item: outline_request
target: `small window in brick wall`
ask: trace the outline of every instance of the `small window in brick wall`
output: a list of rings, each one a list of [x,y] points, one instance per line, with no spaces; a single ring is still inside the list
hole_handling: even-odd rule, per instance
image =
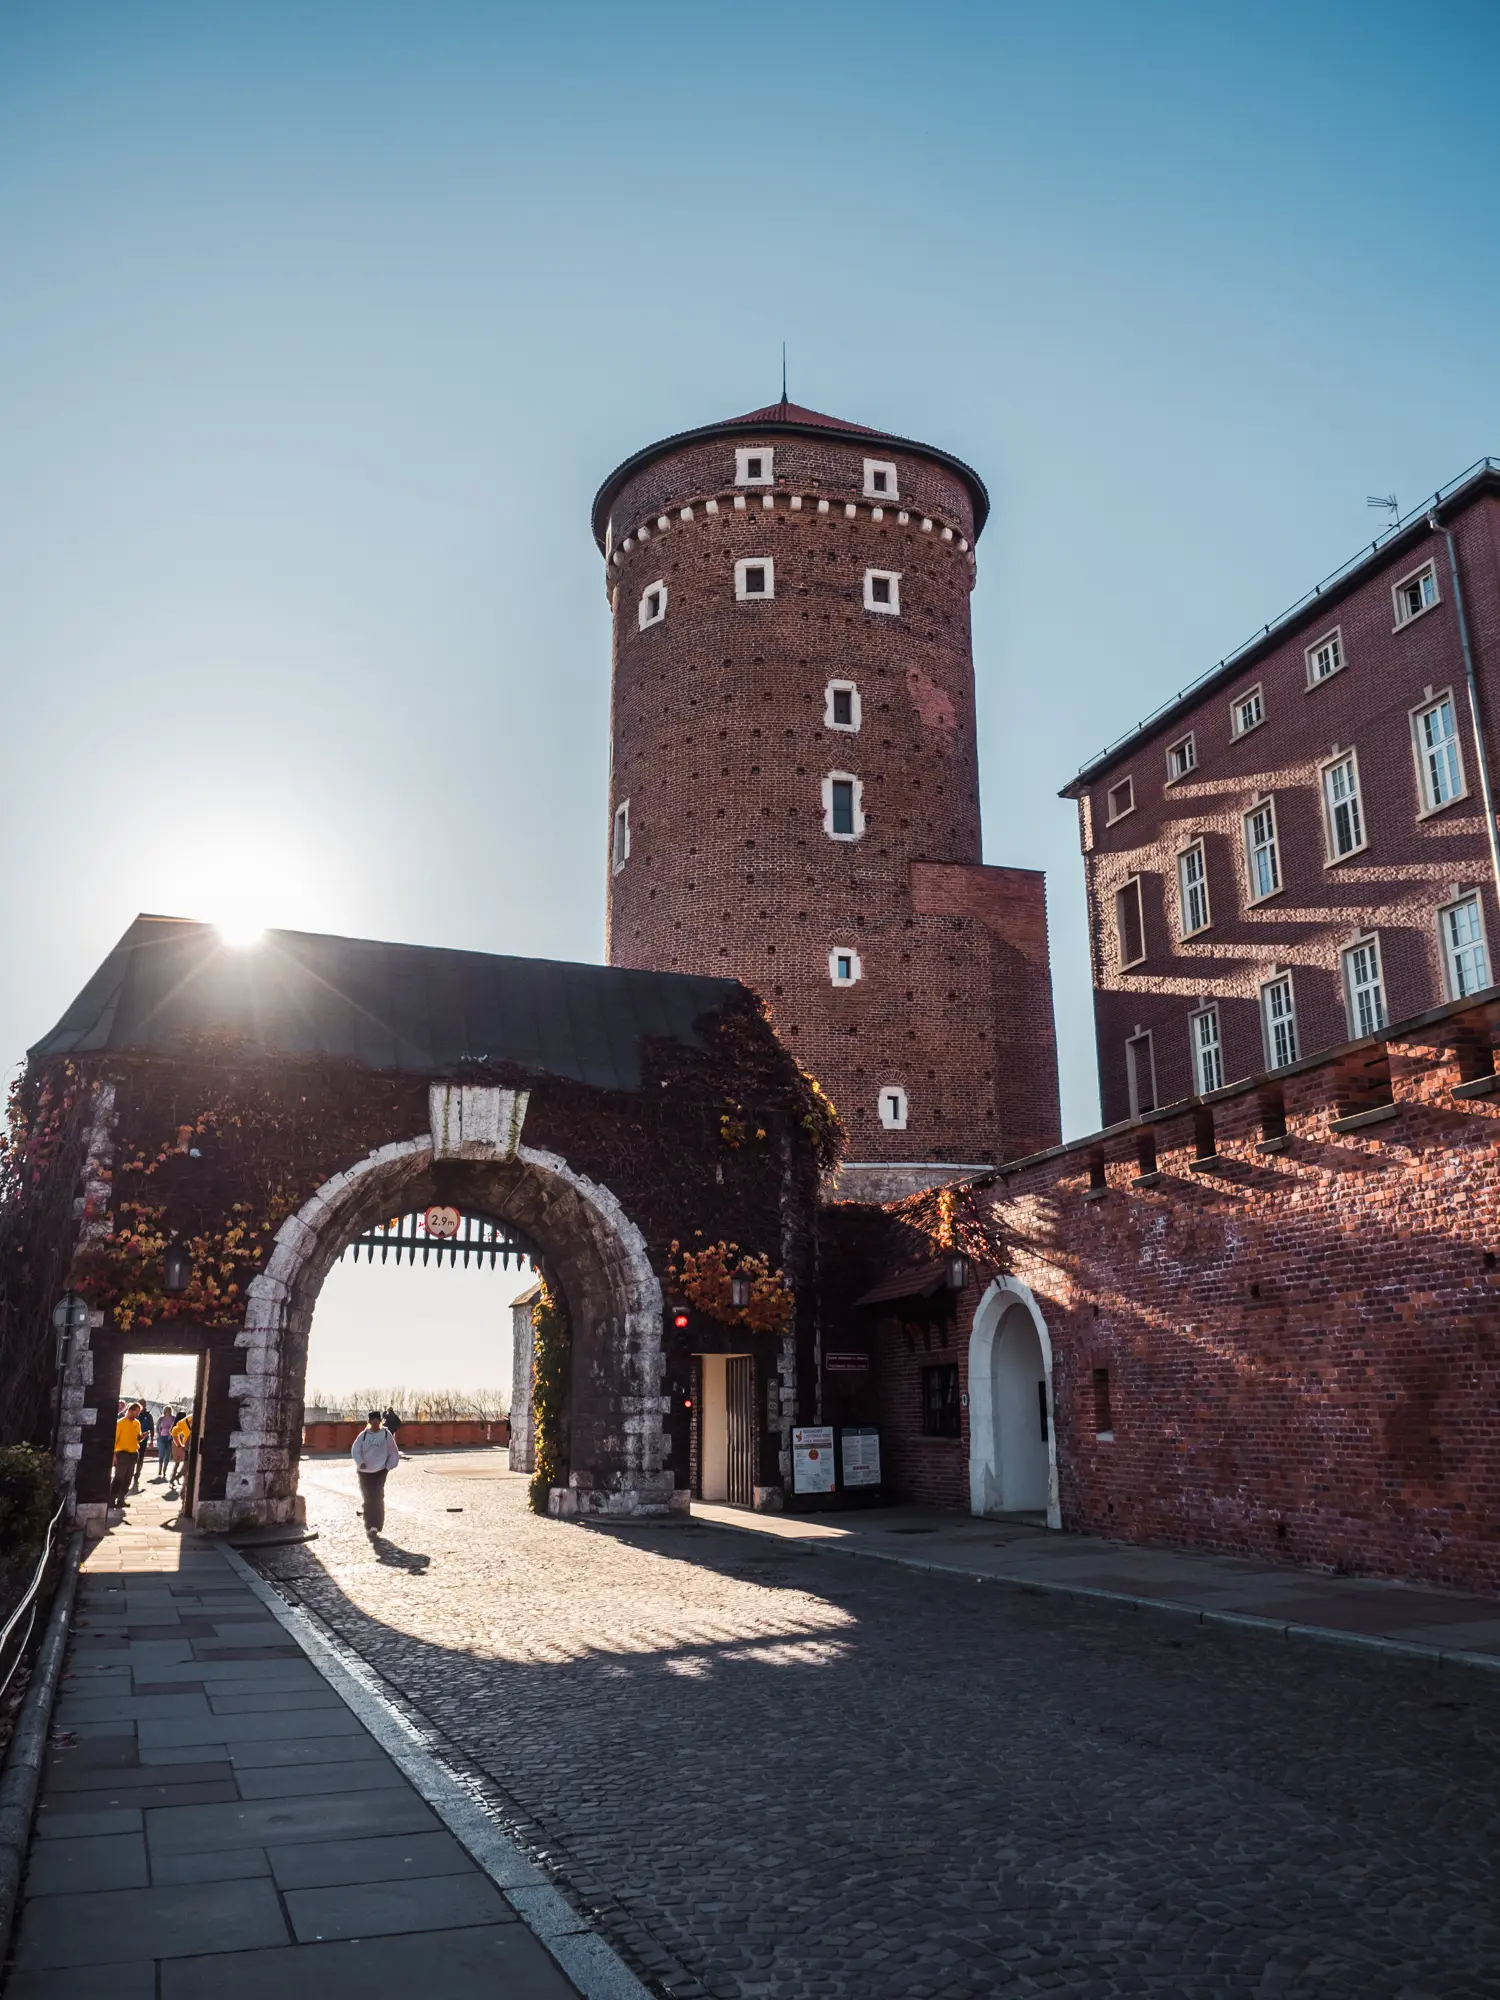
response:
[[[618,805],[614,816],[612,844],[612,872],[617,873],[623,869],[629,857],[631,841],[630,837],[629,800]]]
[[[763,485],[773,481],[773,447],[747,447],[736,449],[736,485]]]
[[[836,946],[830,951],[828,960],[831,982],[836,986],[851,986],[862,977],[862,961],[859,953],[849,946]]]
[[[959,1369],[955,1362],[924,1367],[921,1371],[922,1433],[929,1436],[956,1438],[961,1435],[961,1414],[959,1398]]]
[[[735,562],[736,599],[742,601],[774,598],[774,564],[772,558],[745,558]]]
[[[1110,1374],[1107,1367],[1099,1367],[1092,1370],[1092,1386],[1096,1437],[1109,1438],[1113,1436],[1114,1426],[1111,1397]]]
[[[864,462],[864,494],[866,498],[879,501],[899,499],[897,468],[893,462],[877,461],[868,458]]]
[[[864,585],[864,606],[866,610],[887,615],[900,615],[900,573],[866,569]]]
[[[908,1103],[906,1090],[899,1085],[889,1084],[881,1088],[878,1099],[878,1112],[882,1126],[888,1130],[906,1130],[908,1119]]]
[[[862,722],[861,702],[856,684],[851,681],[829,681],[825,690],[825,704],[824,723],[826,727],[858,733]]]
[[[647,587],[641,598],[638,613],[638,627],[643,630],[664,620],[667,606],[667,587],[664,581],[658,580]]]

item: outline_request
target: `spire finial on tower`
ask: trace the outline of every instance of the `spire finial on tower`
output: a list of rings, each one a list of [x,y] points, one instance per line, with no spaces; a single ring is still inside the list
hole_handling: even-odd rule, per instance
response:
[[[782,342],[782,367],[781,404],[784,408],[788,403],[787,383],[787,352],[786,341]]]

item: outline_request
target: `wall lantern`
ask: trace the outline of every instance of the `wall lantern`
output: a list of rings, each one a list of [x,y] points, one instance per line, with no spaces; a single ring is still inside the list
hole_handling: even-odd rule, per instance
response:
[[[969,1281],[970,1261],[966,1255],[960,1252],[951,1252],[945,1258],[945,1280],[947,1288],[953,1291],[962,1291]]]
[[[90,1310],[87,1301],[75,1293],[67,1293],[56,1305],[51,1316],[51,1322],[57,1337],[57,1367],[63,1366],[70,1341],[75,1340],[89,1325]]]
[[[743,1310],[749,1306],[751,1299],[751,1280],[742,1274],[733,1274],[730,1281],[731,1303],[737,1310]]]
[[[175,1243],[168,1247],[165,1257],[163,1285],[166,1293],[176,1295],[186,1291],[192,1279],[193,1271],[191,1258],[185,1246]]]

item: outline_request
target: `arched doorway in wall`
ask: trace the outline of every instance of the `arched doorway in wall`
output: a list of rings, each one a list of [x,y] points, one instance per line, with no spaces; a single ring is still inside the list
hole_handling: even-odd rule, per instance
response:
[[[1045,1322],[1028,1287],[1008,1277],[991,1284],[975,1315],[969,1350],[970,1484],[971,1510],[975,1515],[1044,1518],[1049,1527],[1060,1528],[1052,1402],[1051,1346]]]
[[[321,1283],[349,1243],[376,1222],[439,1203],[493,1222],[527,1243],[567,1302],[574,1331],[568,1428],[578,1511],[618,1512],[665,1511],[672,1504],[673,1474],[663,1466],[661,1407],[661,1293],[643,1239],[610,1190],[579,1175],[559,1156],[524,1146],[490,1159],[434,1159],[431,1141],[423,1138],[385,1146],[324,1185],[278,1233],[276,1250],[250,1289],[245,1329],[246,1369],[230,1390],[239,1405],[232,1464],[221,1501],[206,1501],[194,1516],[204,1528],[294,1517],[309,1331]]]

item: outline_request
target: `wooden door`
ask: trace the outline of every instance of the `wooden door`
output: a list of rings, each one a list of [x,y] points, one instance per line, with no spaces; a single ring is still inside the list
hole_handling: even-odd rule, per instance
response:
[[[728,1425],[728,1499],[731,1504],[753,1505],[756,1462],[756,1412],[754,1386],[754,1358],[748,1355],[731,1355],[726,1360],[726,1398]]]

